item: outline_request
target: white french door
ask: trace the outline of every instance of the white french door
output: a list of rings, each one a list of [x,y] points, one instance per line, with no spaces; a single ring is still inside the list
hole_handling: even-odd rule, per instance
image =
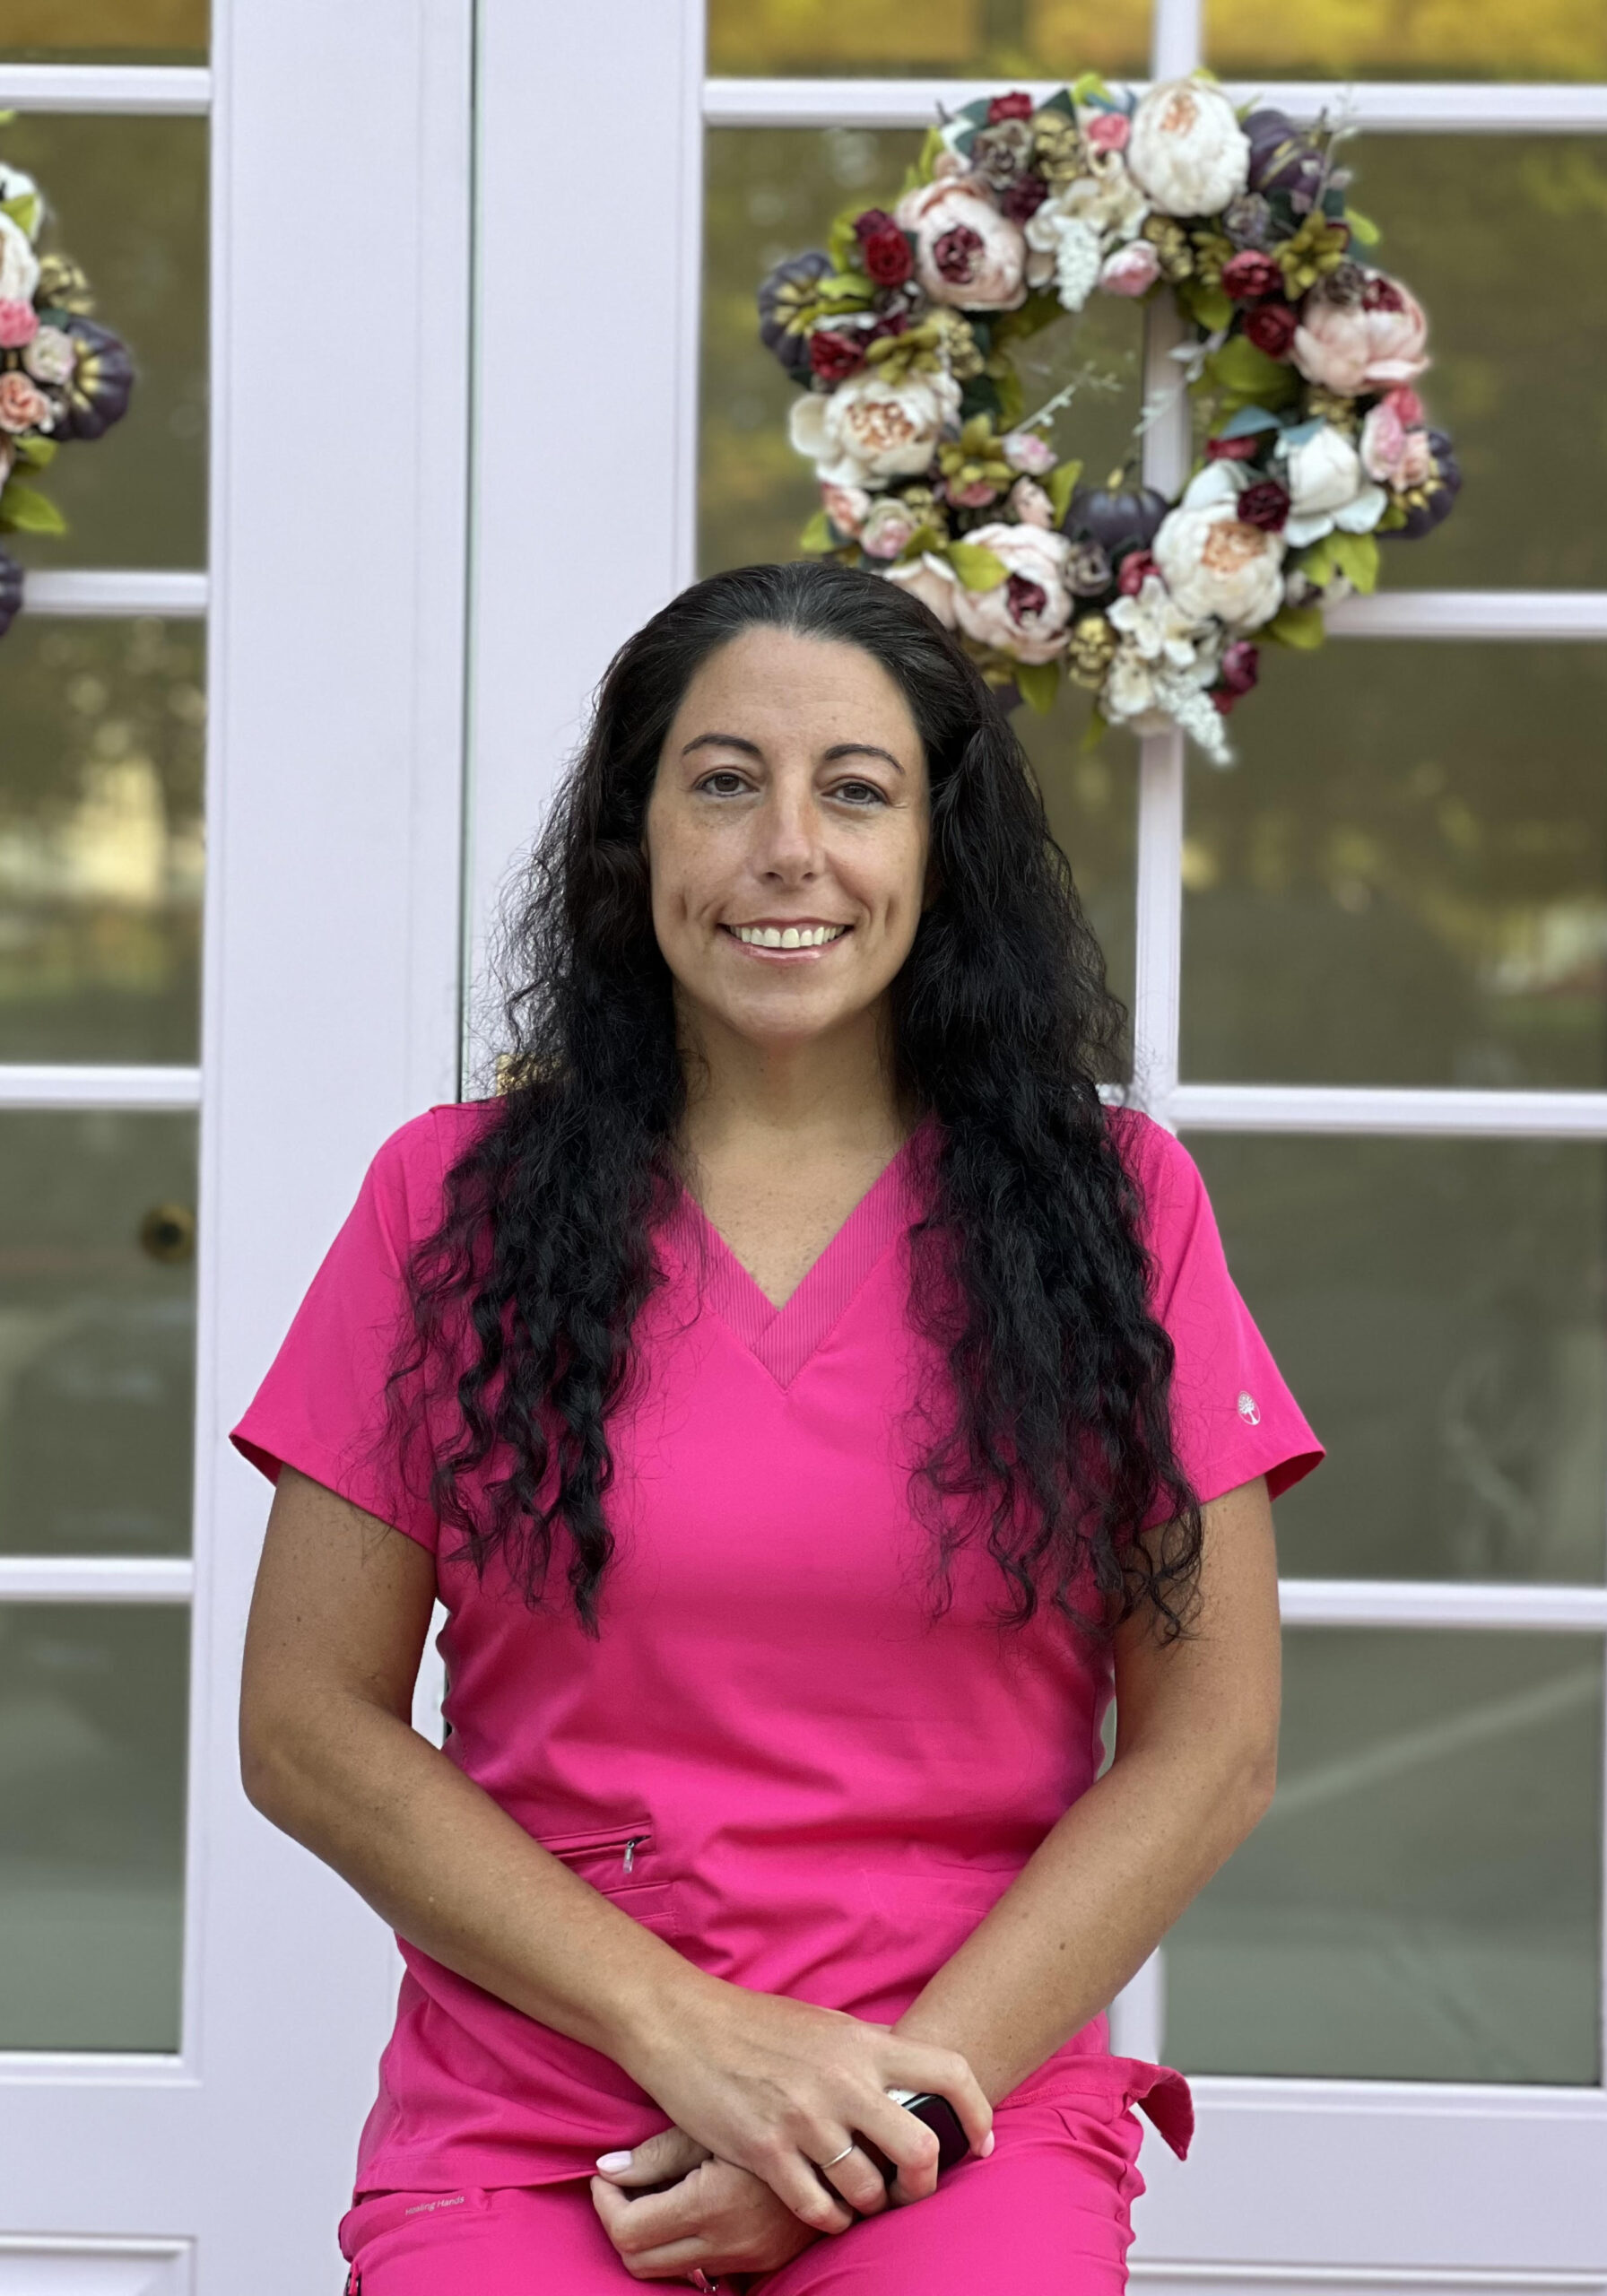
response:
[[[1146,2143],[1134,2280],[1153,2290],[1607,2290],[1607,2099],[1602,2088],[1602,1672],[1607,1615],[1607,1464],[1597,1457],[1607,1387],[1594,1231],[1607,1132],[1607,1073],[1547,1071],[1477,1047],[1445,1074],[1351,1048],[1325,1082],[1321,962],[1299,979],[1311,1042],[1277,1051],[1272,1025],[1212,1074],[1220,1026],[1274,1004],[1300,902],[1278,875],[1300,799],[1239,834],[1230,805],[1274,764],[1254,755],[1220,780],[1165,737],[1091,766],[1034,736],[1053,811],[1087,786],[1086,824],[1131,775],[1132,854],[1112,901],[1114,971],[1132,982],[1139,1090],[1205,1167],[1241,1282],[1337,1460],[1315,1480],[1342,1494],[1322,1517],[1280,1509],[1289,1686],[1282,1784],[1274,1813],[1114,2007],[1118,2046],[1189,2071],[1201,2120],[1189,2161]],[[764,264],[816,241],[837,205],[898,183],[880,149],[979,91],[976,80],[710,76],[701,0],[630,0],[561,22],[512,0],[481,0],[470,912],[477,920],[532,828],[612,647],[695,570],[789,551],[797,485],[773,474],[782,405],[749,355],[742,301]],[[1436,589],[1394,559],[1384,594],[1336,610],[1309,730],[1315,753],[1393,648],[1424,693],[1398,780],[1454,853],[1482,833],[1433,744],[1477,739],[1452,703],[1494,648],[1530,681],[1577,679],[1607,642],[1607,585]],[[1475,135],[1492,156],[1522,136],[1524,179],[1568,230],[1569,182],[1597,179],[1607,86],[1459,83],[1445,73],[1419,82],[1233,85],[1302,119],[1350,105],[1376,176]],[[1326,831],[1338,920],[1372,917],[1377,1009],[1417,1002],[1431,1034],[1440,974],[1396,963],[1380,843],[1342,823]],[[830,12],[719,6],[725,53],[763,56],[784,33],[839,55]],[[1236,834],[1273,937],[1222,957],[1206,893],[1233,868]],[[1566,968],[1514,945],[1474,985],[1555,1018]],[[1150,70],[1170,77],[1204,59],[1197,0],[1155,0]],[[1188,467],[1181,410],[1148,430],[1144,476],[1172,489]],[[1535,744],[1583,758],[1561,705],[1535,718],[1510,771],[1532,774]],[[1607,876],[1600,878],[1539,941],[1600,934]],[[1469,355],[1446,370],[1477,414],[1497,365]],[[1525,1360],[1545,1374],[1524,1431],[1510,1390]],[[556,230],[551,185],[585,181],[578,217]],[[1570,1413],[1549,1483],[1537,1465],[1565,1392]],[[1454,952],[1471,909],[1447,895],[1433,915]],[[1559,842],[1544,818],[1507,835],[1514,854]],[[1477,1300],[1460,1270],[1507,1234]],[[1145,361],[1151,393],[1174,374],[1157,326]],[[699,384],[704,404],[704,549],[696,544]],[[1552,1207],[1543,1250],[1518,1218],[1533,1203]],[[1524,1267],[1544,1258],[1551,1292],[1524,1292]],[[985,13],[1021,33],[1034,10]],[[1382,735],[1358,717],[1359,755]],[[1044,58],[1072,76],[1089,57]]]
[[[129,4],[0,13],[0,151],[36,172],[141,373],[126,433],[78,451],[70,540],[32,556],[25,609],[0,649],[0,785],[7,851],[0,1069],[0,2289],[30,2296],[276,2296],[342,2285],[334,2235],[394,1997],[394,1948],[360,1901],[248,1808],[238,1782],[234,1716],[241,1635],[268,1494],[225,1443],[383,1135],[457,1085],[471,32],[469,0],[217,0],[213,9]],[[178,38],[190,60],[141,63],[145,47]]]

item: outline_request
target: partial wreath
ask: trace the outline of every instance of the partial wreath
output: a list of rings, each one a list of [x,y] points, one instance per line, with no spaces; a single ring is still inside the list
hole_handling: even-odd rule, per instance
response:
[[[0,533],[63,535],[67,522],[36,481],[66,441],[97,439],[126,411],[135,378],[129,353],[120,338],[88,316],[94,307],[85,274],[67,255],[39,248],[48,210],[36,181],[22,170],[0,161]],[[0,636],[4,636],[22,603],[23,570],[0,551]]]
[[[814,463],[822,500],[800,546],[876,572],[914,592],[953,631],[1006,700],[1048,710],[1063,674],[1095,695],[1095,733],[1116,723],[1145,735],[1179,726],[1213,763],[1230,763],[1227,715],[1257,683],[1260,639],[1307,649],[1322,643],[1325,606],[1377,584],[1382,539],[1420,539],[1450,511],[1462,481],[1448,436],[1430,426],[1416,386],[1429,365],[1425,312],[1405,285],[1359,256],[1380,234],[1347,200],[1351,172],[1334,162],[1342,125],[1299,129],[1278,109],[1236,107],[1205,74],[1133,92],[1089,74],[1038,106],[1022,91],[977,100],[933,127],[895,204],[845,210],[821,249],[780,262],[759,289],[760,335],[804,392],[791,408],[791,443]],[[1143,300],[1172,296],[1183,322],[1177,385],[1144,405],[1128,464],[1096,486],[1051,435],[1079,387],[1076,378],[1029,414],[1014,358],[1022,341],[1099,292]],[[1194,396],[1202,448],[1193,476],[1177,499],[1133,480],[1142,434],[1185,392]]]

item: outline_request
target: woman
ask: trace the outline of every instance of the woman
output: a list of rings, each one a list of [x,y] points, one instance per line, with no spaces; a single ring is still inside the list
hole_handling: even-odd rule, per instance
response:
[[[1142,2102],[1179,2155],[1193,2123],[1181,2075],[1109,2051],[1105,2007],[1268,1804],[1280,1685],[1270,1499],[1321,1456],[1232,1286],[1194,1166],[1152,1123],[1100,1103],[1122,1020],[1007,718],[957,642],[897,587],[830,565],[749,567],[689,588],[622,648],[536,856],[514,936],[508,1090],[491,1101],[432,1109],[387,1141],[234,1441],[277,1483],[248,1644],[241,1736],[248,1791],[395,1926],[407,1967],[341,2244],[361,2296],[581,2295],[653,2278],[797,2296],[995,2284],[1101,2296],[1123,2287]],[[410,1694],[436,1596],[447,1607],[446,1750],[410,1730]],[[969,2149],[939,2175],[937,2135],[895,2092],[946,2098]],[[1121,1716],[1114,1763],[1097,1779],[1113,1677]]]

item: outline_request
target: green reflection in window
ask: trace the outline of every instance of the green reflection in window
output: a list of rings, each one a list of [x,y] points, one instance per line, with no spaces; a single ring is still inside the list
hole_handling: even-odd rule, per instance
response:
[[[1205,46],[1212,65],[1221,74],[1300,78],[1472,80],[1591,80],[1607,76],[1607,22],[1598,0],[1206,0]]]
[[[1277,1504],[1278,1546],[1284,1577],[1603,1584],[1607,1554],[1607,1146],[1592,1142],[1194,1135],[1186,1142],[1206,1178],[1236,1282],[1330,1456]]]
[[[0,1061],[190,1063],[197,1059],[203,857],[204,627],[197,622],[59,620],[23,613],[0,648],[0,711],[6,724],[0,760]]]
[[[1148,69],[1151,10],[1147,0],[923,0],[916,8],[905,0],[856,0],[851,8],[836,0],[708,0],[708,70],[715,74],[790,76],[949,75],[1048,80],[1074,78],[1086,69],[1142,76]]]
[[[179,2048],[189,1615],[168,1606],[0,1605],[0,2049],[172,2052]]]
[[[1189,1908],[1165,1942],[1166,2060],[1190,2073],[1588,2085],[1598,2082],[1602,1857],[1603,1661],[1599,1637],[1299,1629],[1287,1632],[1279,1791],[1268,1816]]]
[[[161,65],[198,65],[206,62],[208,38],[208,0],[7,0],[0,36],[0,59],[13,61]]]
[[[1196,1080],[1508,1087],[1607,1085],[1607,778],[1602,773],[1602,727],[1607,721],[1607,649],[1587,646],[1334,640],[1314,657],[1263,649],[1264,684],[1232,719],[1242,762],[1227,773],[1191,766],[1185,857],[1182,1057],[1184,1076]]]
[[[84,267],[96,298],[96,315],[128,343],[139,375],[127,415],[100,440],[70,447],[51,467],[48,491],[70,524],[65,538],[7,536],[9,553],[35,566],[200,568],[205,565],[205,472],[207,383],[207,124],[196,117],[21,115],[2,132],[4,157],[37,178],[52,210],[42,244],[68,252]],[[5,657],[0,653],[0,687],[5,681]]]
[[[36,1554],[178,1555],[190,1551],[195,1302],[195,1121],[193,1116],[98,1110],[77,1112],[9,1112],[0,1118],[0,1552]]]

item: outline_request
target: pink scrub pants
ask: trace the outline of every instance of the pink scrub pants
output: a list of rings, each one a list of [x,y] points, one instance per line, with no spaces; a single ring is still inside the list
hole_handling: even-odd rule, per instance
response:
[[[1088,2098],[1065,2105],[1004,2105],[995,2113],[995,2152],[986,2161],[968,2159],[943,2174],[934,2195],[916,2204],[860,2220],[838,2236],[824,2236],[777,2272],[714,2282],[760,2296],[972,2296],[978,2289],[1032,2292],[1032,2296],[1118,2296],[1125,2289],[1130,2203],[1146,2188],[1136,2164],[1142,2132],[1135,2111],[1117,2099]],[[343,2220],[340,2237],[352,2296],[617,2296],[629,2285],[686,2286],[686,2279],[636,2283],[596,2216],[587,2182],[366,2196]]]

